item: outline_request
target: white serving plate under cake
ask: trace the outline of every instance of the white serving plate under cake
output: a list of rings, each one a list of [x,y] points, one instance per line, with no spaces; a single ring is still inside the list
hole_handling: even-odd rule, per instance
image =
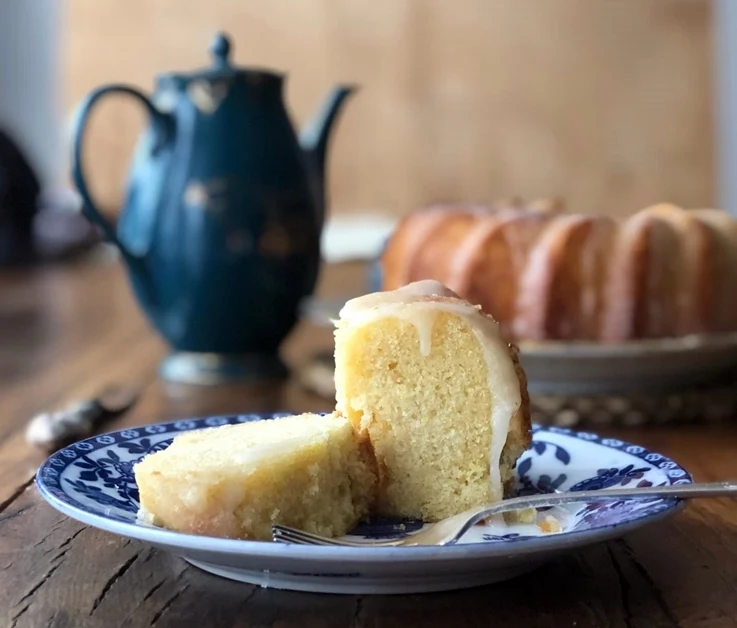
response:
[[[162,548],[213,574],[266,587],[328,593],[396,594],[448,590],[493,583],[527,572],[554,556],[588,544],[613,538],[678,512],[683,502],[675,499],[632,500],[569,505],[538,514],[540,523],[551,514],[563,529],[558,533],[544,533],[538,524],[505,524],[502,519],[473,527],[456,546],[430,547],[361,548],[304,546],[198,536],[164,530],[138,520],[138,491],[131,468],[146,454],[167,447],[176,435],[194,429],[273,418],[282,414],[250,415],[183,420],[124,430],[85,439],[52,455],[40,468],[35,479],[39,490],[50,504],[67,515],[89,525]],[[616,439],[604,439],[590,433],[551,427],[535,427],[532,446],[517,464],[519,493],[563,490],[605,490],[612,487],[684,484],[692,482],[687,471],[665,456]],[[417,530],[423,522],[406,520],[376,520],[355,529],[349,539],[394,537]]]
[[[727,376],[737,370],[737,332],[720,334],[694,335],[684,337],[621,342],[614,344],[590,342],[564,342],[552,341],[519,343],[520,360],[528,379],[528,389],[531,394],[562,396],[648,393],[678,391]],[[330,299],[308,299],[302,309],[304,316],[314,324],[331,327],[346,299],[334,298]]]
[[[531,394],[556,395],[585,395],[665,392],[682,390],[726,376],[737,368],[737,332],[723,334],[695,335],[680,338],[632,341],[613,344],[582,342],[565,343],[561,342],[520,343],[520,358],[528,377],[528,388]]]

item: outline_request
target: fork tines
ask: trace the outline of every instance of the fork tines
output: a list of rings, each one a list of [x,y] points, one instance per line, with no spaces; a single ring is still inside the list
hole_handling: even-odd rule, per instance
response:
[[[328,546],[342,546],[344,543],[316,535],[311,534],[294,528],[277,524],[272,525],[272,541],[287,544]]]

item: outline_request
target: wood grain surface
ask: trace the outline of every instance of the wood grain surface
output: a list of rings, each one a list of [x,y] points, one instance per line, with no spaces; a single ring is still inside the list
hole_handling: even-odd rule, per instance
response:
[[[532,573],[506,583],[451,593],[393,596],[336,596],[276,591],[218,579],[147,545],[90,528],[60,515],[40,498],[31,480],[42,456],[26,447],[22,434],[28,417],[41,410],[57,408],[74,399],[93,394],[111,382],[138,382],[144,392],[139,406],[103,430],[198,415],[275,410],[324,410],[331,402],[302,392],[292,379],[283,384],[207,388],[166,385],[156,379],[156,366],[165,349],[145,324],[133,302],[121,269],[113,262],[86,262],[67,267],[2,274],[0,283],[0,627],[163,627],[198,626],[255,628],[264,627],[497,627],[729,627],[737,624],[737,503],[725,500],[697,501],[677,516],[619,539],[565,555]],[[611,435],[634,441],[676,458],[703,481],[737,477],[737,421],[734,425],[606,430]],[[285,356],[293,366],[331,344],[331,331],[301,325],[285,343]],[[359,264],[326,268],[319,293],[335,296],[360,289],[364,269]]]
[[[197,69],[208,63],[206,48],[215,29],[227,29],[234,37],[236,62],[287,71],[286,99],[297,123],[303,123],[332,83],[348,82],[362,85],[340,121],[330,161],[330,188],[334,211],[357,211],[374,208],[402,214],[422,203],[449,200],[488,201],[515,195],[526,197],[563,196],[576,211],[624,215],[665,199],[688,207],[714,204],[712,45],[709,0],[453,0],[351,0],[339,2],[328,0],[127,0],[123,2],[69,0],[61,65],[67,112],[90,90],[105,82],[129,82],[150,90],[157,72]],[[142,114],[133,103],[112,101],[94,117],[87,147],[89,178],[104,205],[117,208],[133,142],[140,129]]]

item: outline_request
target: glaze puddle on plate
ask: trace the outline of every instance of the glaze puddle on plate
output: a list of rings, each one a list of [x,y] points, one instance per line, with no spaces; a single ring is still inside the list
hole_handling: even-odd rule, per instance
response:
[[[458,545],[443,547],[354,548],[297,546],[187,535],[157,528],[137,520],[138,492],[132,471],[133,465],[147,453],[165,448],[177,434],[195,429],[285,416],[285,412],[183,420],[124,430],[85,439],[52,455],[40,468],[35,481],[41,493],[51,505],[71,517],[98,528],[149,543],[176,554],[200,568],[220,576],[270,587],[316,592],[386,594],[451,590],[495,582],[527,572],[558,553],[615,537],[674,513],[684,505],[676,499],[631,500],[570,505],[539,514],[539,520],[552,513],[564,529],[559,533],[544,533],[537,524],[506,524],[500,519],[470,529]],[[690,474],[670,459],[637,445],[562,428],[534,426],[532,447],[517,463],[519,493],[561,490],[605,490],[613,486],[660,485],[691,483]],[[378,520],[359,526],[348,538],[387,538],[417,530],[423,522]]]

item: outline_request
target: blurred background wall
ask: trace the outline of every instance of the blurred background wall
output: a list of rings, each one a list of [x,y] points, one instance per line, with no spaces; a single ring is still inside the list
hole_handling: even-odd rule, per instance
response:
[[[85,93],[103,82],[124,81],[151,89],[154,74],[171,69],[186,70],[208,63],[206,47],[217,28],[232,33],[237,63],[269,66],[289,73],[286,96],[296,121],[303,121],[333,82],[356,82],[363,88],[346,110],[337,133],[330,168],[333,212],[353,212],[376,208],[402,214],[425,202],[456,200],[489,201],[498,197],[560,195],[573,210],[623,215],[665,199],[690,207],[715,203],[711,3],[707,0],[371,0],[207,0],[127,0],[123,2],[68,0],[62,44],[64,105],[67,114]],[[125,171],[142,116],[130,102],[104,106],[89,132],[88,163],[100,200],[113,209],[119,200]]]
[[[20,2],[0,0],[0,127],[12,133],[13,139],[32,163],[42,184],[51,185],[62,176],[63,150],[59,129],[62,117],[58,102],[60,73],[66,71],[61,66],[58,53],[60,33],[64,26],[60,24],[62,3],[55,0],[33,0]]]

